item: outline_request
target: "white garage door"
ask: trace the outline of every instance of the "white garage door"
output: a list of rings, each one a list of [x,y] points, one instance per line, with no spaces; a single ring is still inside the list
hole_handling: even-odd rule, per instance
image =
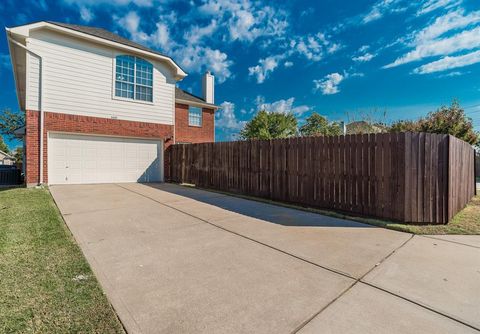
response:
[[[122,182],[152,182],[163,181],[163,147],[161,141],[128,138],[50,133],[48,141],[48,180],[50,184],[76,184]]]

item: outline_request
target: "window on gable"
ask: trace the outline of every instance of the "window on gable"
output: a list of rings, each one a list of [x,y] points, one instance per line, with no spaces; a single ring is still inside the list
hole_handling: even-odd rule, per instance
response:
[[[125,98],[150,102],[154,101],[152,93],[153,89],[153,66],[149,62],[134,56],[122,55],[116,57],[115,93],[115,96]]]
[[[202,126],[202,112],[201,108],[189,106],[189,118],[188,118],[190,127],[191,126]]]

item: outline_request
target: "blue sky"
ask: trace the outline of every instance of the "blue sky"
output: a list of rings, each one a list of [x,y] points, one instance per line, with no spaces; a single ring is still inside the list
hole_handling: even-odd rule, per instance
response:
[[[0,20],[8,27],[41,20],[51,20],[102,27],[170,55],[190,74],[178,86],[199,95],[201,73],[210,69],[216,76],[216,103],[222,106],[216,116],[216,140],[228,140],[234,138],[243,125],[258,109],[265,108],[271,111],[286,111],[295,113],[301,122],[314,110],[334,121],[350,121],[366,117],[389,121],[400,119],[415,119],[457,98],[480,129],[480,2],[476,0],[342,0],[296,1],[212,0],[186,1],[150,0],[38,0],[34,1],[2,0],[0,4]],[[0,110],[7,108],[18,110],[5,35],[0,36]]]

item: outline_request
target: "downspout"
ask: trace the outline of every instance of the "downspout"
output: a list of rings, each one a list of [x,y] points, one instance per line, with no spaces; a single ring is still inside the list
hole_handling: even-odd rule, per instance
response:
[[[27,52],[31,54],[35,57],[39,59],[39,102],[40,130],[39,161],[39,185],[43,184],[43,178],[44,144],[44,121],[43,100],[42,96],[43,90],[43,77],[42,73],[43,69],[42,63],[42,57],[38,54],[34,52],[22,44],[16,41],[11,37],[11,33],[9,29],[10,28],[6,28],[7,33],[7,37],[10,42],[23,49]],[[26,93],[25,98],[26,100]]]

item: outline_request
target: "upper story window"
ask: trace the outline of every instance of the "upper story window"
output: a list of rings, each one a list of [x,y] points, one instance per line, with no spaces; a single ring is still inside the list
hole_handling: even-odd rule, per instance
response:
[[[189,113],[188,117],[189,125],[192,126],[202,126],[202,112],[201,108],[189,106]]]
[[[134,56],[122,55],[116,57],[115,93],[115,96],[125,98],[150,102],[153,101],[152,91],[153,83],[153,66],[149,62]]]

